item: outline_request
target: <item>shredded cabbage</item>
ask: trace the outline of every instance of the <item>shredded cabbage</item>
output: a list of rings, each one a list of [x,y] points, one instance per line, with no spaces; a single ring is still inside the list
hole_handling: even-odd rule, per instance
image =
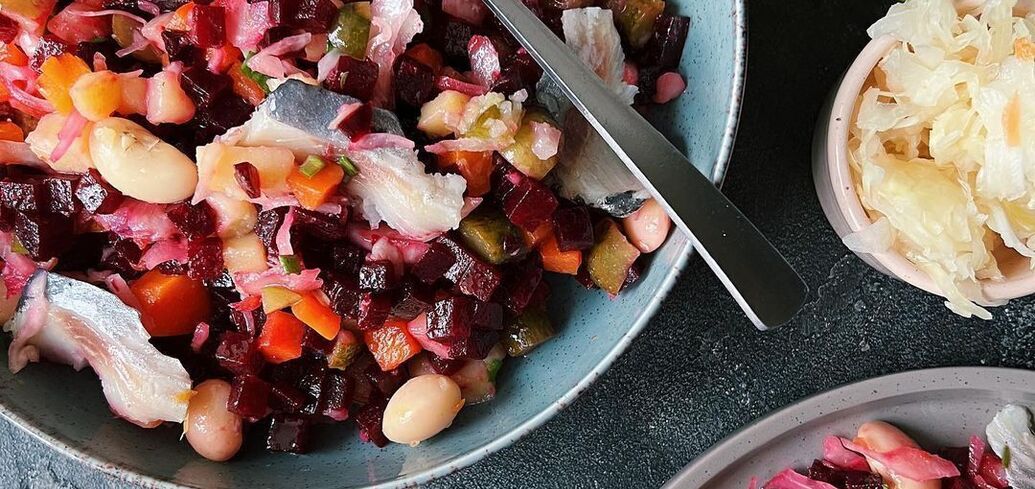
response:
[[[959,315],[992,318],[984,306],[999,305],[983,296],[979,281],[1002,279],[995,253],[1006,247],[1027,258],[1035,269],[1035,136],[1035,93],[1035,16],[1015,0],[992,0],[960,3],[960,13],[952,0],[907,0],[892,6],[887,15],[867,30],[872,38],[891,36],[900,41],[879,63],[870,84],[861,94],[848,148],[861,202],[877,223],[872,227],[846,237],[846,242],[857,248],[879,251],[886,241],[929,276],[947,299],[946,305]]]

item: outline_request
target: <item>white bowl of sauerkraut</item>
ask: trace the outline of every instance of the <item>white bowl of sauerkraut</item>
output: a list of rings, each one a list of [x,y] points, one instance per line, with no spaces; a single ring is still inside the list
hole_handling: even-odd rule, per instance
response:
[[[872,267],[946,299],[946,307],[965,317],[992,318],[988,308],[1035,292],[1035,28],[1035,11],[1032,0],[908,0],[897,4],[867,31],[873,38],[846,73],[817,129],[814,156],[815,184],[827,218],[848,247]]]

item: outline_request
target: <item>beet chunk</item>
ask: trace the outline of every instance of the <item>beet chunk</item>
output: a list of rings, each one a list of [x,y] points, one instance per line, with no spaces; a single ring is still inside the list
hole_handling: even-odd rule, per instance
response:
[[[70,238],[73,230],[72,221],[61,216],[44,217],[40,216],[31,216],[18,212],[15,217],[14,231],[17,238],[33,259],[39,261],[48,260],[59,255],[70,248],[73,242]]]
[[[350,244],[337,244],[332,250],[332,268],[337,271],[350,276],[358,276],[361,268],[365,263],[365,257],[366,253],[362,250]]]
[[[189,33],[181,31],[169,30],[163,30],[161,33],[163,43],[171,61],[180,61],[186,64],[191,65],[203,58],[202,52],[191,44]]]
[[[543,270],[539,259],[529,258],[512,268],[498,291],[497,296],[508,310],[515,314],[520,314],[532,303],[536,291],[542,282]]]
[[[305,404],[306,400],[305,395],[291,384],[282,381],[274,384],[271,389],[271,406],[275,412],[284,413],[298,413]]]
[[[389,316],[393,305],[391,296],[387,294],[380,294],[369,292],[363,294],[359,304],[359,313],[357,319],[358,322],[357,327],[362,331],[369,331],[382,327]]]
[[[15,21],[5,15],[0,15],[0,42],[8,43],[12,43],[19,32],[19,26]]]
[[[436,239],[422,258],[413,266],[412,273],[425,283],[432,283],[442,278],[454,284],[460,292],[485,301],[490,299],[501,281],[501,275],[497,269],[479,259],[455,241],[448,237],[443,236]]]
[[[412,108],[419,108],[435,96],[434,73],[430,67],[410,57],[404,55],[399,58],[395,67],[393,80],[397,102]]]
[[[494,303],[487,303],[466,297],[454,296],[437,301],[427,315],[428,328],[427,333],[429,339],[443,344],[449,347],[449,356],[452,358],[483,359],[499,340],[502,327],[502,307]]]
[[[334,312],[340,316],[354,319],[359,317],[360,313],[360,302],[362,301],[363,295],[355,281],[348,277],[337,273],[325,273],[323,287],[324,292],[328,295],[331,307]]]
[[[75,188],[75,195],[86,211],[95,214],[109,214],[117,210],[124,200],[123,194],[106,182],[95,169],[90,169],[87,174],[82,175]]]
[[[353,391],[352,380],[342,372],[330,370],[325,380],[323,396],[320,414],[336,421],[343,421],[347,419],[349,415],[349,405],[351,404]]]
[[[338,129],[344,133],[350,140],[354,140],[371,132],[372,128],[373,112],[372,106],[368,103],[364,103],[346,116],[338,125]]]
[[[210,5],[196,4],[188,15],[187,21],[189,28],[190,38],[193,44],[203,48],[213,48],[222,46],[226,40],[225,29],[225,12],[223,7]]]
[[[459,370],[465,363],[464,359],[448,359],[439,357],[436,355],[428,353],[428,358],[430,365],[435,372],[442,375],[451,375]]]
[[[8,178],[0,180],[0,197],[4,206],[25,213],[34,215],[46,210],[48,206],[46,200],[46,188],[39,179],[33,178],[15,180]]]
[[[386,292],[398,287],[398,280],[395,274],[394,267],[391,262],[381,260],[367,262],[362,265],[359,272],[359,285],[361,289],[374,292]]]
[[[646,66],[651,66],[666,70],[671,70],[678,67],[684,48],[691,22],[690,18],[663,14],[655,21],[653,34],[641,53],[641,63]]]
[[[223,333],[220,338],[220,342],[216,350],[215,356],[220,366],[237,375],[257,374],[263,363],[262,358],[251,336],[245,333],[229,331]]]
[[[77,203],[74,197],[74,191],[79,178],[71,175],[50,175],[43,178],[43,182],[45,190],[47,205],[46,211],[52,214],[60,215],[66,217],[71,217],[77,209]]]
[[[382,429],[383,416],[386,403],[382,402],[372,402],[361,409],[356,416],[356,420],[360,430],[360,436],[361,440],[372,443],[376,446],[383,447],[388,444],[388,440],[384,435]]]
[[[275,415],[272,419],[266,442],[267,449],[271,451],[297,453],[305,453],[309,450],[311,421],[301,417],[293,416]]]
[[[191,67],[182,72],[183,88],[198,108],[207,108],[230,87],[231,81],[228,76],[211,73],[202,63]],[[192,12],[197,10],[201,6],[196,6]]]
[[[323,86],[332,91],[355,97],[365,102],[370,100],[378,77],[378,65],[369,59],[360,60],[347,56],[341,56],[337,64],[329,73],[327,79],[323,82]]]
[[[231,385],[231,391],[227,406],[230,411],[245,418],[258,419],[266,416],[270,411],[269,405],[271,389],[269,384],[255,375],[248,374],[235,377]]]
[[[337,9],[330,0],[270,0],[269,11],[270,19],[274,25],[310,31],[325,32],[329,30],[336,17]]]
[[[180,231],[185,236],[191,239],[205,237],[214,234],[216,230],[216,218],[215,213],[208,203],[204,201],[196,205],[185,202],[177,204],[168,209],[167,214],[173,223]]]
[[[275,239],[276,234],[282,224],[286,214],[286,208],[277,208],[275,209],[265,210],[258,213],[255,229],[256,234],[265,245],[267,249],[268,254],[272,256],[278,255]]]
[[[430,308],[434,298],[434,290],[431,288],[411,278],[405,281],[401,287],[398,298],[391,311],[391,315],[400,319],[408,321],[413,319]]]
[[[529,232],[534,232],[539,225],[549,220],[558,206],[558,202],[552,191],[539,181],[530,178],[515,170],[507,173],[505,178],[514,186],[505,195],[503,199],[503,209],[508,218],[517,226]]]
[[[222,273],[223,269],[222,241],[218,237],[199,238],[189,241],[188,246],[188,250],[189,258],[187,275],[192,278],[201,279],[212,279],[217,277]]]
[[[295,220],[292,229],[299,229],[304,233],[317,238],[334,241],[347,239],[347,225],[346,216],[342,214],[336,215],[296,208],[295,211]]]
[[[554,213],[554,229],[560,251],[584,250],[592,247],[594,243],[594,231],[588,210],[584,207],[574,207],[557,209]]]

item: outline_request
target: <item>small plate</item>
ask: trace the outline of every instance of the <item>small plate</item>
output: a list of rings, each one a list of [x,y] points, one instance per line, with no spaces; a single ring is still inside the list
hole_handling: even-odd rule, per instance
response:
[[[689,465],[665,485],[669,489],[746,489],[752,477],[758,477],[759,486],[784,468],[806,469],[813,460],[822,456],[822,441],[828,435],[852,436],[860,424],[872,420],[883,420],[896,425],[912,436],[923,446],[931,449],[949,446],[966,446],[970,435],[984,436],[985,427],[999,409],[1007,403],[1035,404],[1035,371],[984,367],[960,367],[911,371],[857,382],[811,397],[775,412],[731,435]]]

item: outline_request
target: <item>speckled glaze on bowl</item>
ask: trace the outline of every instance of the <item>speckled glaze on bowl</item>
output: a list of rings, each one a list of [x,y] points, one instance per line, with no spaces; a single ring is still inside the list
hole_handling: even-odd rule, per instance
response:
[[[901,428],[927,448],[966,446],[971,435],[984,436],[985,428],[999,409],[1010,403],[1035,405],[1035,371],[986,367],[949,367],[904,372],[860,381],[805,399],[773,413],[740,430],[716,445],[689,465],[665,485],[663,489],[745,489],[753,477],[757,477],[759,487],[770,477],[789,467],[802,471],[822,455],[823,439],[829,435],[852,437],[861,423],[873,420],[887,421]]]
[[[147,431],[112,417],[102,396],[99,382],[91,371],[76,373],[64,366],[33,364],[14,377],[6,367],[6,347],[0,353],[0,414],[68,456],[129,481],[149,487],[253,488],[258,487],[334,488],[351,487],[399,487],[419,484],[466,466],[522,437],[573,401],[621,354],[650,318],[684,266],[691,248],[684,237],[676,235],[656,254],[641,282],[614,302],[598,291],[586,291],[569,279],[556,281],[551,307],[561,334],[527,358],[506,361],[500,376],[498,396],[494,401],[464,409],[452,428],[415,448],[393,445],[381,450],[359,441],[353,427],[319,427],[312,454],[299,456],[266,453],[260,448],[262,433],[254,432],[242,453],[230,463],[214,464],[197,456],[172,426]],[[743,0],[669,0],[678,13],[691,17],[693,22],[680,71],[688,77],[688,93],[654,114],[654,123],[695,162],[697,168],[718,183],[722,179],[733,144],[740,107],[746,56],[746,16]]]

